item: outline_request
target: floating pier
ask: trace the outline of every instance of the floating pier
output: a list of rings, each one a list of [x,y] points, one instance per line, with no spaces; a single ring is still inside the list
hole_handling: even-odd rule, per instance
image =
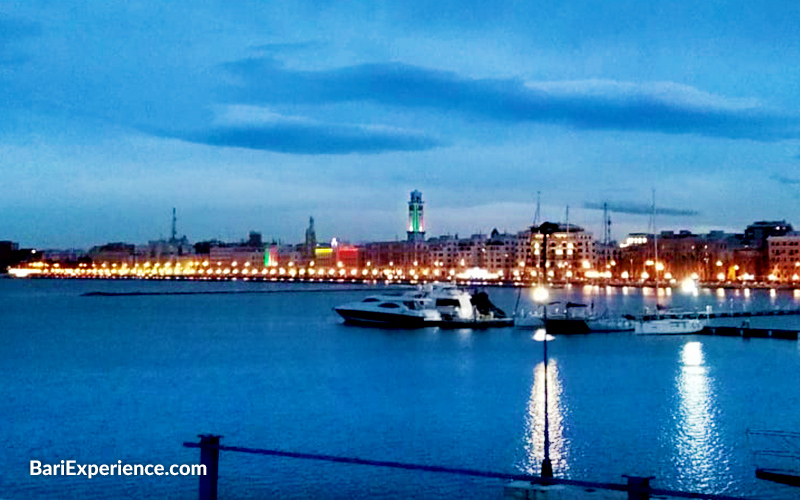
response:
[[[649,314],[641,316],[625,315],[624,317],[630,320],[640,320],[649,321],[659,319],[704,319],[737,318],[764,317],[800,315],[800,308],[796,309],[778,309],[762,311],[723,311],[706,313],[704,312],[689,312],[681,313],[669,312],[657,314]]]
[[[789,340],[798,340],[798,331],[794,330],[767,328],[733,327],[723,326],[707,326],[698,334],[703,335],[726,336],[731,337],[754,338],[769,338]]]

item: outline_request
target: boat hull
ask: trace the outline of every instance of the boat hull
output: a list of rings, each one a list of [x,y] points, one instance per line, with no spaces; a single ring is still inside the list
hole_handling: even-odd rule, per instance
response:
[[[704,327],[704,323],[698,320],[684,319],[658,319],[660,320],[643,321],[636,324],[634,333],[641,335],[684,335],[700,333]]]
[[[428,321],[424,316],[412,316],[405,314],[397,314],[386,312],[380,312],[341,308],[333,309],[348,323],[366,324],[379,326],[379,325],[396,327],[413,328],[419,328],[427,326],[434,326],[435,322]]]
[[[548,334],[553,335],[585,334],[592,333],[585,319],[567,318],[555,318],[551,319],[549,318],[545,320],[545,328]]]

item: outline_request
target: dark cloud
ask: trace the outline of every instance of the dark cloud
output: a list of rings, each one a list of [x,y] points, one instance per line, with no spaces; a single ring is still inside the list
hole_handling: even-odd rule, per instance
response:
[[[772,175],[770,178],[782,184],[787,185],[800,185],[800,179],[794,178],[778,175]]]
[[[653,213],[653,208],[651,205],[625,202],[608,202],[607,207],[610,212],[632,214],[644,214],[649,215]],[[698,211],[689,209],[680,209],[674,208],[656,207],[656,215],[679,216],[696,216],[701,214]],[[604,203],[589,202],[585,202],[583,206],[585,209],[599,210],[604,210]]]
[[[335,102],[366,101],[394,107],[425,108],[480,117],[487,120],[521,123],[526,122],[544,122],[584,129],[605,129],[687,134],[768,141],[800,136],[800,120],[796,117],[769,111],[748,103],[727,102],[719,97],[677,84],[654,84],[640,85],[612,82],[562,82],[529,85],[519,79],[471,79],[449,72],[396,63],[360,65],[322,71],[303,71],[288,69],[272,58],[253,58],[225,64],[224,67],[239,78],[238,85],[227,88],[223,97],[231,102],[300,104],[319,104]]]
[[[287,121],[268,124],[215,127],[197,132],[169,134],[174,137],[191,142],[224,147],[234,147],[297,154],[323,154],[380,153],[394,151],[415,151],[431,149],[441,144],[435,139],[419,134],[391,129],[297,121]]]

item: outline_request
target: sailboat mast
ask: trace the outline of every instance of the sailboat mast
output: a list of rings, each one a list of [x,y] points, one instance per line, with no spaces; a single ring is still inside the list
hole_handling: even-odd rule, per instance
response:
[[[659,288],[658,265],[658,247],[657,238],[656,219],[655,188],[652,191],[652,211],[653,231],[654,253],[654,263],[655,285],[656,313],[656,318],[659,318],[658,297]]]
[[[655,195],[655,191],[653,188],[652,195],[652,210],[653,230],[654,252],[655,279],[656,283],[656,293],[658,290],[658,247],[657,240],[656,217]]]

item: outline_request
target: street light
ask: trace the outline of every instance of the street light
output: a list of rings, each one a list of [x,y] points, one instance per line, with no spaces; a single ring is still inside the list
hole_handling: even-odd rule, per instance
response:
[[[541,468],[541,478],[553,478],[553,470],[550,458],[549,419],[548,394],[548,385],[547,368],[548,364],[547,345],[548,340],[554,340],[554,336],[547,334],[546,330],[542,328],[536,331],[534,335],[534,340],[543,342],[544,379],[544,456]]]

